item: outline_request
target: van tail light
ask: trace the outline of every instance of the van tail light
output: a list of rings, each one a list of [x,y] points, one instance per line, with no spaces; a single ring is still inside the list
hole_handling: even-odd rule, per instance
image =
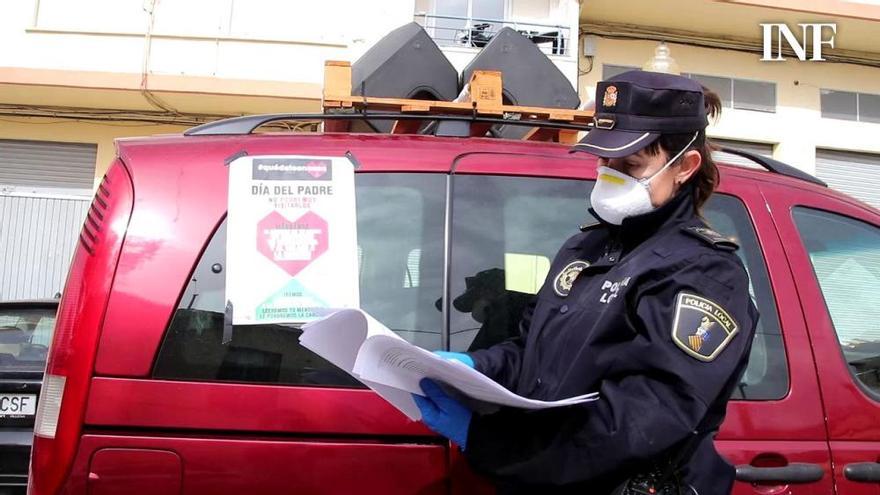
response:
[[[99,186],[82,228],[57,313],[54,337],[50,348],[36,416],[28,489],[29,495],[55,495],[61,490],[71,469],[81,434],[97,348],[106,307],[133,205],[133,186],[129,175],[121,161],[115,160]]]
[[[56,433],[66,377],[46,374],[43,380],[40,397],[40,401],[37,409],[34,435],[45,438],[54,438]]]

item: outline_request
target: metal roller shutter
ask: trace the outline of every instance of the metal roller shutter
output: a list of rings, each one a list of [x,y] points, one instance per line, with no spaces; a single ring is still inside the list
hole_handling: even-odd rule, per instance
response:
[[[34,188],[45,189],[59,189],[69,193],[89,195],[93,187],[97,149],[97,145],[93,144],[11,140],[0,140],[0,188],[17,190]]]
[[[80,229],[90,202],[87,198],[16,197],[0,195],[0,273],[0,299],[5,300],[50,298],[62,290],[69,265]]]
[[[753,153],[772,158],[773,149],[773,145],[769,144],[743,141],[739,141],[720,139],[715,139],[710,137],[709,140],[717,146],[734,148]],[[746,158],[731,154],[722,152],[714,152],[713,157],[716,162],[742,166],[751,168],[764,169],[759,165]]]
[[[0,275],[0,300],[50,298],[62,290],[76,240],[92,196],[97,148],[95,144],[66,143],[10,140],[0,140]]]
[[[861,153],[816,149],[816,175],[831,187],[856,198],[876,208],[880,208],[880,155]]]

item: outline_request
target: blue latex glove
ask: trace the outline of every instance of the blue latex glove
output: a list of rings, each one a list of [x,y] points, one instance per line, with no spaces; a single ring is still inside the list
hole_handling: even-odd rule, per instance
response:
[[[468,431],[472,416],[472,412],[468,408],[449,396],[432,380],[425,378],[420,381],[420,386],[425,394],[425,397],[413,394],[413,398],[421,413],[423,423],[433,431],[447,438],[457,444],[463,451],[466,446]]]
[[[443,358],[449,360],[456,360],[463,363],[471,368],[475,368],[475,364],[473,360],[469,355],[470,354],[456,352],[438,351],[434,351],[434,353]]]

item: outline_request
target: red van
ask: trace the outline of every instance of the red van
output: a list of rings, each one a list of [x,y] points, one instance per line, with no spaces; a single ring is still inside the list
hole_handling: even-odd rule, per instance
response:
[[[484,309],[503,322],[529,294],[493,285],[493,272],[522,262],[543,266],[583,220],[596,166],[594,159],[560,144],[495,139],[379,134],[254,134],[252,128],[277,116],[192,131],[179,136],[119,140],[117,157],[98,188],[81,233],[59,309],[35,429],[29,491],[33,495],[80,494],[155,494],[217,495],[251,493],[345,494],[356,493],[412,494],[491,493],[449,445],[298,343],[299,329],[281,325],[232,326],[224,305],[228,162],[238,156],[276,155],[349,156],[356,164],[359,278],[362,307],[408,340],[428,349],[466,350],[491,343],[493,337],[470,308],[452,303],[458,296],[483,286]],[[880,495],[880,270],[880,211],[825,187],[820,181],[772,160],[750,155],[764,170],[722,165],[722,183],[705,214],[714,228],[737,239],[762,316],[747,369],[716,441],[721,451],[739,468],[735,494]]]

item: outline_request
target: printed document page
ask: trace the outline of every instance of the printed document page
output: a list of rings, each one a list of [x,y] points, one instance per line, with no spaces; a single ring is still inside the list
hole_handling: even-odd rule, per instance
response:
[[[353,371],[358,350],[367,336],[366,314],[356,310],[334,312],[321,320],[314,321],[303,326],[303,333],[299,340],[302,345],[352,375],[414,421],[421,420],[421,415],[410,393],[404,390],[373,382],[356,375]],[[324,323],[314,329],[309,327],[319,322]],[[389,335],[397,337],[394,333],[386,329]]]
[[[421,379],[428,378],[451,387],[471,398],[488,403],[525,409],[541,409],[578,404],[597,399],[598,394],[594,393],[553,401],[543,401],[525,398],[513,393],[481,373],[456,360],[448,360],[408,342],[395,334],[379,322],[360,309],[342,309],[321,320],[304,325],[300,343],[351,374],[372,388],[394,405],[402,410],[401,403],[415,407],[409,393],[424,395],[418,383]],[[404,411],[410,418],[419,419],[408,412]]]

